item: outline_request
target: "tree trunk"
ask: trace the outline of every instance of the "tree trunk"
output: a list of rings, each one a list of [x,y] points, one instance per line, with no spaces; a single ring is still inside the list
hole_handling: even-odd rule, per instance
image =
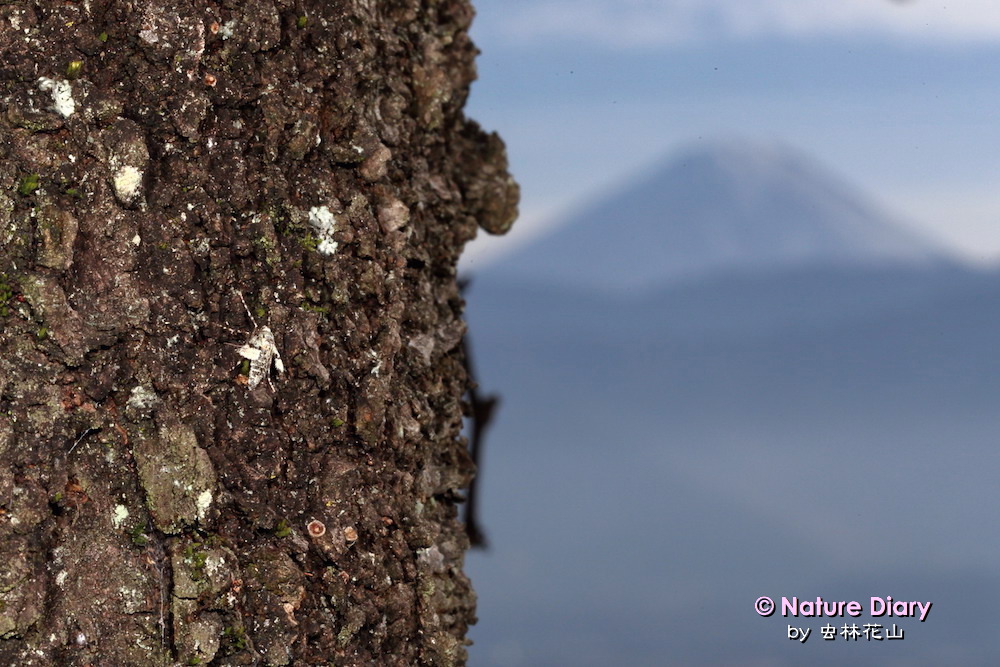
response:
[[[456,501],[473,473],[460,434],[465,377],[459,345],[464,329],[455,275],[457,255],[479,226],[504,232],[515,216],[517,187],[507,174],[503,144],[462,116],[476,52],[466,33],[473,14],[466,0],[84,1],[42,0],[0,3],[0,665],[462,664],[475,597],[461,568],[467,541],[456,519]]]

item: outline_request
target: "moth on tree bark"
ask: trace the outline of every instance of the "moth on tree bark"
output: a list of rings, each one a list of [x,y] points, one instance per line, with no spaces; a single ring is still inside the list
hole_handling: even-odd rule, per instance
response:
[[[473,473],[460,432],[466,378],[459,344],[464,331],[456,279],[457,256],[478,227],[502,234],[516,217],[517,187],[508,174],[503,143],[462,116],[476,55],[467,33],[473,13],[466,0],[322,1],[37,1],[0,4],[0,665],[464,664],[466,627],[474,621],[474,595],[461,567],[467,540],[456,518],[456,500]],[[286,372],[249,387],[242,355],[255,328],[240,298],[243,294],[256,323],[269,328]]]

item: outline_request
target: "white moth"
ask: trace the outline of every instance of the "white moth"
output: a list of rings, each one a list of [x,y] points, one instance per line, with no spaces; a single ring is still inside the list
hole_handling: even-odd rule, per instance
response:
[[[284,366],[276,346],[274,336],[269,326],[258,326],[240,293],[241,300],[254,327],[254,330],[247,343],[237,348],[237,353],[242,357],[250,361],[248,380],[248,386],[250,390],[255,389],[263,379],[267,378],[270,386],[270,379],[269,374],[272,363],[279,374],[284,372]]]

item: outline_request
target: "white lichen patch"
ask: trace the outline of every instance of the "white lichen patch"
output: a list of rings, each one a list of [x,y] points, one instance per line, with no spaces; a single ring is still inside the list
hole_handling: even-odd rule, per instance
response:
[[[320,206],[318,207],[312,207],[309,212],[309,224],[316,230],[319,241],[316,249],[321,253],[327,255],[331,255],[335,253],[339,244],[333,239],[333,235],[336,230],[336,219],[327,206]]]
[[[68,574],[66,570],[62,570],[57,574],[56,579],[56,583],[59,587],[63,587],[67,578]]]
[[[213,554],[206,557],[205,564],[205,572],[210,578],[214,578],[216,574],[224,569],[225,565],[225,558]]]
[[[69,81],[63,80],[55,80],[44,77],[38,79],[39,89],[45,92],[50,92],[53,99],[53,105],[51,109],[63,117],[68,119],[75,111],[75,102],[72,95],[72,87]]]
[[[236,26],[236,19],[225,22],[219,29],[219,35],[223,40],[227,40],[231,38],[234,34],[234,30]]]
[[[197,515],[199,520],[204,519],[213,501],[213,495],[210,490],[206,489],[197,496],[196,505]]]
[[[143,172],[133,166],[127,165],[118,170],[114,177],[113,183],[116,194],[119,200],[125,202],[130,202],[134,200],[138,194],[142,183]]]
[[[114,528],[117,529],[121,528],[124,522],[129,516],[129,512],[126,506],[119,504],[114,508],[114,512],[111,520]]]
[[[141,385],[134,387],[127,402],[128,407],[139,410],[145,410],[155,405],[158,400],[157,394],[153,390]]]
[[[368,353],[370,357],[376,360],[376,362],[371,371],[371,374],[377,377],[379,376],[382,366],[382,360],[379,358],[378,353],[371,349]]]

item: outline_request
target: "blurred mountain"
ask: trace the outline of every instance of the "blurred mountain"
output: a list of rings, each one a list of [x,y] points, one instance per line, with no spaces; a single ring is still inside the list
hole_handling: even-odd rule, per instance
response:
[[[470,554],[468,565],[479,596],[473,663],[487,665],[657,665],[771,665],[996,664],[1000,640],[986,628],[1000,583],[994,566],[1000,535],[995,519],[1000,423],[1000,271],[975,271],[952,260],[942,249],[897,225],[858,194],[790,150],[728,145],[688,153],[629,190],[586,210],[555,233],[475,277],[467,297],[471,340],[482,391],[500,393],[501,408],[487,441],[480,481],[482,517],[492,551]],[[906,627],[906,642],[788,642],[785,625],[793,622],[819,633],[820,619],[760,618],[750,606],[762,594],[847,601],[877,595],[934,602],[933,626],[909,619],[862,618]]]
[[[573,214],[548,236],[496,262],[484,272],[523,281],[593,287],[608,291],[641,289],[723,271],[745,272],[806,266],[922,265],[948,263],[952,260],[943,247],[898,223],[863,194],[799,152],[783,146],[730,141],[697,146],[653,168],[620,190]]]

